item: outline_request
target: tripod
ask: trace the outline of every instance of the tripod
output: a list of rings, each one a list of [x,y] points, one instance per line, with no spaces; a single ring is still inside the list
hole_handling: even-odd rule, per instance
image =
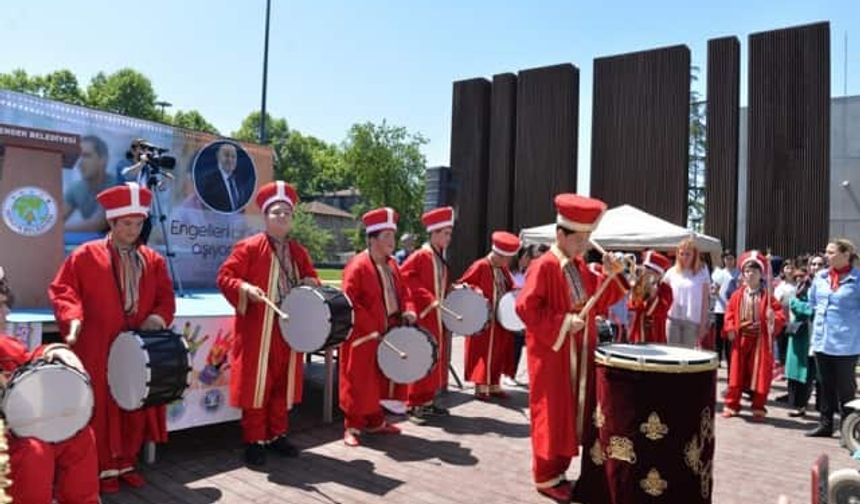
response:
[[[170,241],[165,222],[167,218],[163,211],[160,200],[158,187],[160,183],[157,176],[158,172],[150,169],[149,165],[145,165],[142,169],[146,171],[145,175],[146,185],[153,194],[154,210],[153,214],[157,219],[160,225],[164,242],[165,252],[171,277],[176,294],[180,297],[185,297],[185,293],[181,282],[181,278],[177,275],[174,263],[175,254],[171,251]]]

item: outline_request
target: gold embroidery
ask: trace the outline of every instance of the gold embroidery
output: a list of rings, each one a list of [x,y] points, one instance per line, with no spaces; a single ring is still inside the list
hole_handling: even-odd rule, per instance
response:
[[[597,439],[592,447],[590,451],[591,458],[594,464],[598,466],[602,466],[606,460],[603,449],[600,443],[599,439]]]
[[[595,427],[599,429],[605,425],[605,416],[602,410],[602,405],[598,402],[595,410],[593,414],[593,422]]]
[[[698,433],[686,444],[684,453],[686,465],[692,470],[694,474],[699,475],[702,466],[701,457],[703,449],[703,443],[700,441]]]
[[[701,411],[700,433],[703,440],[707,440],[714,441],[714,424],[713,415],[710,408],[707,407]]]
[[[651,496],[656,497],[661,496],[668,486],[667,481],[661,478],[659,471],[655,468],[651,468],[646,477],[640,481],[640,485],[644,492]]]
[[[640,430],[649,440],[656,441],[662,439],[669,431],[668,426],[662,423],[659,415],[655,412],[651,412],[646,422],[640,424]]]
[[[712,463],[709,461],[702,469],[700,476],[701,478],[701,494],[703,498],[707,499],[711,495],[712,487]]]
[[[607,457],[615,459],[625,461],[631,464],[636,464],[637,458],[633,443],[630,439],[620,436],[612,436],[610,439],[610,444],[607,450]]]

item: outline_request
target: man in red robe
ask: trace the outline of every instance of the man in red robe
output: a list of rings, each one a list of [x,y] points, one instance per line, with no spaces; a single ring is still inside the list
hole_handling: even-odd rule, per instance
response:
[[[744,287],[737,289],[732,295],[727,305],[723,330],[727,338],[732,344],[732,354],[728,390],[726,395],[723,416],[729,418],[739,415],[742,390],[753,390],[752,409],[754,421],[763,421],[766,415],[765,405],[772,381],[773,365],[772,343],[774,335],[778,335],[785,324],[785,316],[780,302],[772,294],[762,280],[762,274],[770,263],[759,251],[751,250],[741,255],[739,262],[744,280]]]
[[[98,460],[93,429],[88,426],[68,440],[55,443],[45,442],[32,437],[20,438],[7,430],[7,437],[11,486],[7,492],[14,502],[41,504],[51,504],[55,500],[60,504],[99,504]],[[14,338],[5,334],[5,316],[14,301],[2,268],[0,268],[0,374],[0,385],[5,386],[10,375],[19,367],[40,358],[49,362],[58,361],[85,373],[80,361],[66,345],[56,344],[42,346],[29,353],[24,345]]]
[[[120,480],[133,487],[144,486],[145,480],[134,468],[144,441],[166,442],[167,436],[164,406],[143,408],[135,411],[121,410],[110,393],[107,382],[107,362],[111,344],[120,333],[126,331],[166,329],[172,322],[175,310],[175,296],[164,258],[153,250],[139,243],[140,232],[149,211],[152,193],[134,182],[106,189],[97,195],[97,199],[104,208],[110,228],[107,238],[88,242],[75,249],[64,262],[49,288],[49,295],[61,332],[66,335],[66,341],[80,358],[91,379],[95,402],[94,414],[91,423],[96,437],[102,493],[118,493]]]
[[[534,480],[538,492],[559,502],[569,502],[573,490],[565,474],[572,457],[577,455],[584,428],[589,428],[595,401],[593,354],[597,343],[596,313],[605,313],[610,306],[623,297],[626,291],[626,283],[619,274],[624,268],[610,253],[603,256],[603,269],[608,275],[598,273],[588,267],[582,256],[590,247],[590,237],[607,207],[602,201],[573,194],[559,194],[555,199],[557,214],[556,240],[550,251],[531,263],[527,272],[525,284],[516,301],[516,311],[525,324],[529,379],[529,398]]]
[[[265,231],[238,241],[218,272],[217,283],[223,294],[236,310],[234,321],[234,341],[230,356],[231,375],[230,388],[230,404],[242,409],[242,425],[246,464],[257,466],[265,464],[267,448],[283,456],[295,456],[299,452],[285,437],[288,430],[288,411],[301,402],[303,379],[303,354],[292,350],[283,337],[278,322],[278,316],[270,306],[263,301],[267,298],[278,306],[291,289],[299,285],[319,286],[319,279],[307,250],[289,236],[293,223],[293,212],[299,198],[294,188],[283,181],[275,181],[260,187],[255,200],[265,218]]]
[[[669,310],[673,302],[672,288],[662,278],[666,271],[673,264],[667,257],[655,251],[645,251],[642,257],[642,270],[636,284],[632,289],[631,298],[628,304],[629,308],[633,313],[633,320],[629,333],[629,342],[634,343],[653,343],[666,344],[666,324]]]
[[[493,314],[486,329],[465,339],[465,368],[466,380],[475,383],[475,396],[481,400],[487,400],[491,397],[507,398],[507,394],[501,389],[500,380],[502,374],[513,375],[513,335],[501,325]],[[494,312],[502,296],[513,288],[513,279],[507,265],[512,257],[516,255],[520,247],[520,241],[515,235],[501,231],[492,233],[492,250],[488,255],[477,260],[472,264],[458,281],[482,292]]]
[[[450,412],[436,403],[437,392],[447,386],[448,366],[448,345],[439,305],[444,299],[448,290],[448,270],[445,254],[450,243],[454,222],[454,212],[452,207],[442,207],[425,212],[422,216],[422,221],[429,235],[429,241],[410,255],[401,267],[401,273],[418,312],[418,324],[432,334],[438,346],[438,358],[430,373],[422,379],[407,386],[407,398],[408,418],[414,423],[420,425],[425,423],[428,416],[447,416]]]
[[[343,290],[353,303],[354,323],[349,337],[341,346],[339,352],[339,402],[344,414],[344,444],[352,447],[359,446],[361,432],[380,434],[400,434],[400,429],[386,421],[380,400],[404,400],[405,386],[395,384],[382,374],[377,364],[377,350],[380,338],[393,326],[416,323],[415,309],[392,255],[396,243],[395,238],[398,216],[392,208],[380,208],[366,213],[362,216],[369,248],[350,259],[343,272]]]

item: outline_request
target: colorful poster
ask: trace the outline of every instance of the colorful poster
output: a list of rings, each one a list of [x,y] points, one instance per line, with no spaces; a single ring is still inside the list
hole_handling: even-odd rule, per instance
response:
[[[236,420],[241,416],[241,410],[228,406],[230,373],[228,355],[232,343],[233,317],[177,317],[172,329],[185,338],[190,350],[192,369],[190,384],[182,400],[176,401],[168,405],[167,410],[168,431],[173,431],[198,426]]]
[[[7,321],[6,326],[6,333],[14,337],[23,344],[31,351],[42,344],[42,322],[15,322]]]
[[[56,220],[63,225],[66,253],[83,242],[103,236],[108,228],[104,213],[94,196],[103,189],[129,181],[136,181],[154,190],[157,199],[152,206],[152,231],[148,244],[165,254],[170,246],[174,269],[185,289],[213,288],[217,268],[229,253],[234,242],[255,232],[262,226],[260,213],[253,200],[256,188],[274,179],[272,148],[239,142],[216,136],[61,103],[11,91],[0,90],[0,123],[80,136],[80,154],[74,164],[63,169],[63,194]],[[164,151],[160,156],[175,158],[174,167],[166,167],[167,163],[149,163],[143,171],[133,171],[132,141],[142,139]]]

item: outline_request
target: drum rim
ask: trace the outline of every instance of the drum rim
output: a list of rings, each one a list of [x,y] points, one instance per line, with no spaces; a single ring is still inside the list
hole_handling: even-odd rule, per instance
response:
[[[697,359],[690,361],[686,361],[685,365],[678,365],[685,361],[680,360],[676,360],[674,364],[664,360],[658,361],[652,358],[643,358],[639,359],[630,357],[621,357],[616,354],[601,352],[601,348],[596,348],[594,354],[595,363],[603,366],[638,371],[675,374],[698,373],[716,370],[719,365],[715,355],[708,359]]]

